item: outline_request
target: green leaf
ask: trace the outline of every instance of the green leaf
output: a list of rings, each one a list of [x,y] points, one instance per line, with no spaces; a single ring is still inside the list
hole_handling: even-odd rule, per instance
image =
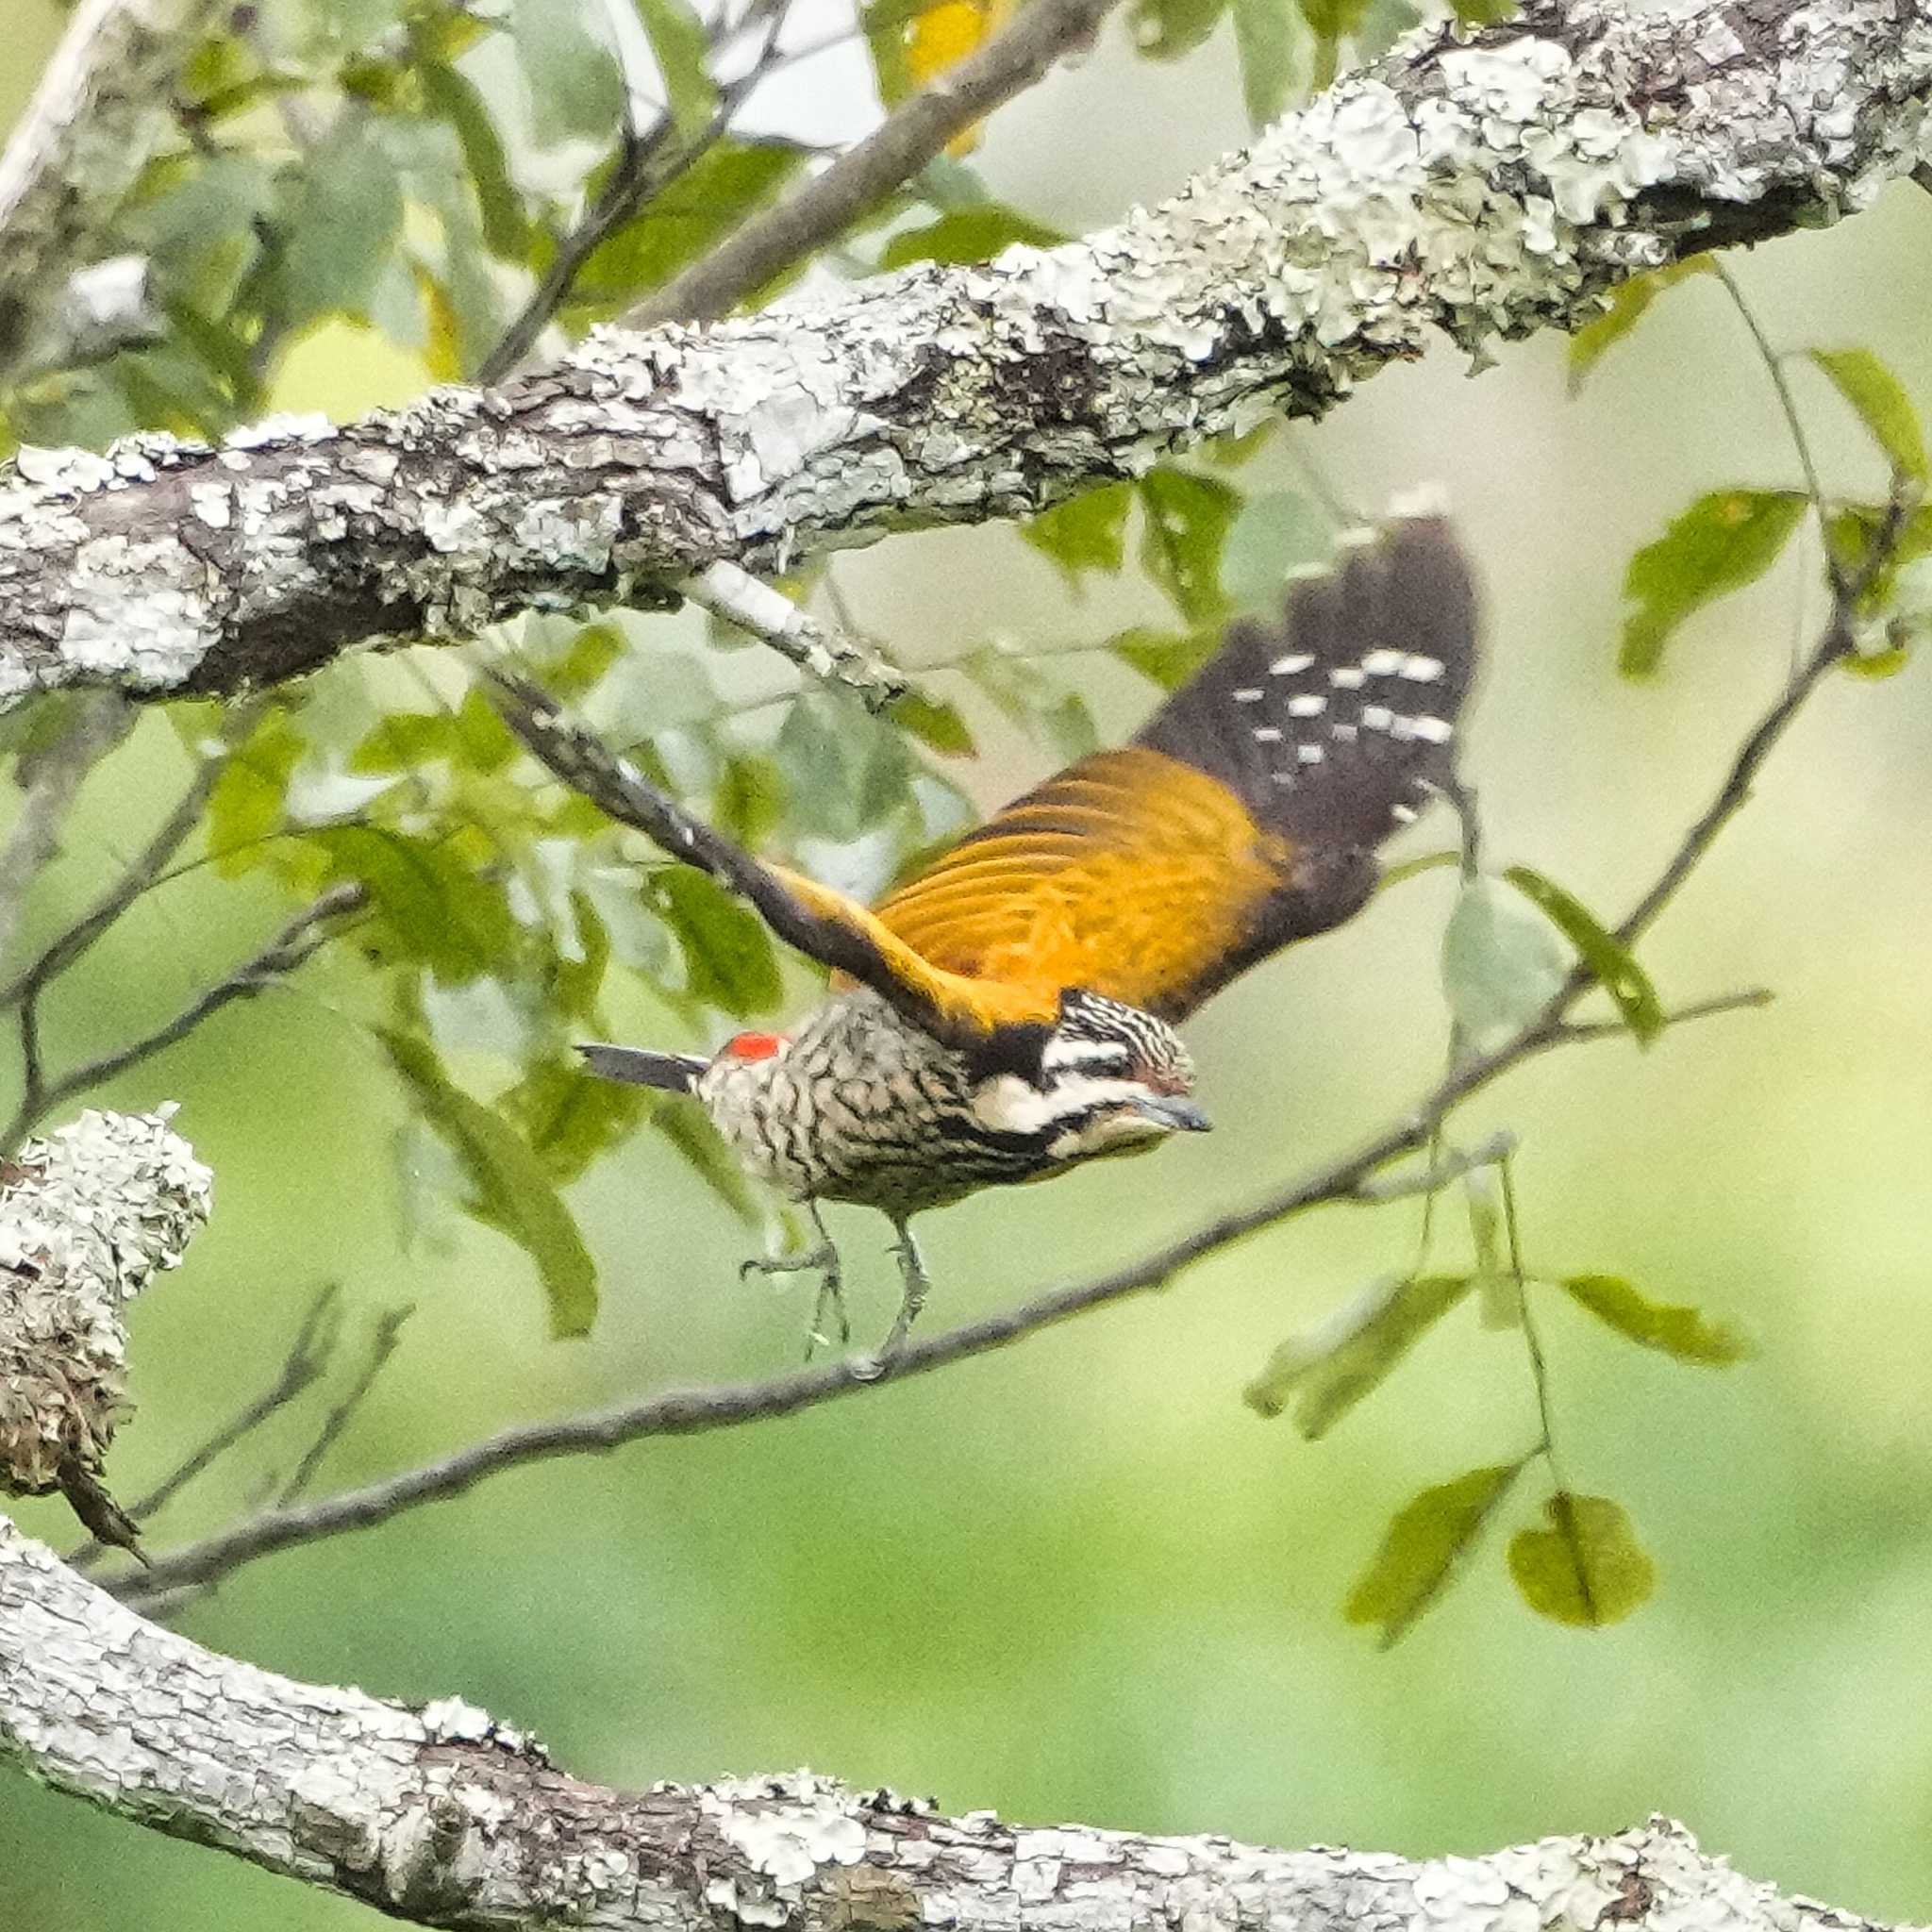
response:
[[[302,839],[330,856],[329,880],[356,880],[368,890],[377,918],[357,928],[357,944],[383,959],[419,961],[444,984],[464,984],[505,965],[517,951],[520,934],[500,882],[467,868],[452,841],[418,840],[386,826],[341,824],[308,830]]]
[[[1583,1307],[1629,1340],[1689,1363],[1709,1366],[1728,1366],[1755,1353],[1750,1340],[1731,1324],[1710,1320],[1694,1307],[1651,1301],[1624,1277],[1588,1273],[1563,1278],[1559,1285]]]
[[[674,128],[681,139],[689,141],[702,135],[710,124],[718,105],[717,90],[708,73],[708,33],[688,0],[637,0],[637,7],[662,77]]]
[[[1243,1391],[1243,1400],[1265,1419],[1279,1416],[1297,1393],[1294,1423],[1306,1439],[1317,1440],[1389,1374],[1424,1333],[1461,1300],[1475,1278],[1468,1274],[1380,1279],[1312,1328],[1279,1344],[1262,1372]]]
[[[538,1158],[504,1118],[453,1085],[429,1042],[401,1027],[377,1027],[377,1036],[425,1120],[458,1158],[471,1190],[466,1210],[522,1246],[535,1261],[548,1299],[551,1335],[558,1338],[589,1333],[597,1309],[596,1268],[573,1220]]]
[[[1800,492],[1727,490],[1705,494],[1673,523],[1662,537],[1636,553],[1625,575],[1625,596],[1639,608],[1625,617],[1619,669],[1629,677],[1655,674],[1673,631],[1703,606],[1758,578],[1774,563],[1807,505]]]
[[[1523,864],[1507,868],[1504,876],[1537,906],[1571,943],[1594,978],[1607,990],[1634,1038],[1646,1046],[1659,1036],[1666,1026],[1666,1015],[1652,981],[1628,948],[1567,891],[1538,871]]]
[[[1518,0],[1453,0],[1453,9],[1459,24],[1466,27],[1481,27],[1497,25],[1514,17],[1518,10]]]
[[[1927,455],[1919,418],[1902,383],[1877,356],[1862,347],[1832,351],[1813,350],[1808,354],[1857,415],[1897,473],[1922,483],[1927,480]]]
[[[1391,1517],[1379,1550],[1346,1599],[1343,1615],[1350,1624],[1381,1625],[1380,1647],[1391,1647],[1435,1602],[1448,1583],[1457,1565],[1508,1492],[1524,1466],[1522,1462],[1477,1468],[1449,1482],[1422,1491]]]
[[[1562,945],[1548,921],[1529,909],[1496,877],[1485,874],[1465,882],[1444,933],[1441,951],[1441,974],[1445,996],[1461,1035],[1472,1047],[1481,1050],[1531,1023],[1557,994],[1569,974]]]
[[[1230,0],[1237,51],[1241,66],[1243,100],[1251,126],[1257,130],[1278,118],[1287,104],[1293,87],[1295,60],[1295,16],[1292,0]]]
[[[933,750],[946,756],[973,756],[976,747],[969,725],[958,708],[949,702],[936,700],[910,690],[889,705],[887,714],[891,721]]]
[[[1634,329],[1661,292],[1686,279],[1713,272],[1710,258],[1700,254],[1656,271],[1632,275],[1614,290],[1606,311],[1575,331],[1570,341],[1568,385],[1571,395],[1575,395],[1603,356]]]
[[[688,867],[674,866],[657,874],[654,883],[667,918],[675,932],[685,962],[687,989],[692,997],[737,1015],[767,1011],[779,1004],[782,989],[777,963],[767,930],[755,912],[706,875]]]
[[[1134,0],[1128,14],[1128,26],[1135,50],[1143,57],[1163,60],[1177,59],[1204,42],[1217,26],[1227,4],[1227,0]]]
[[[1117,482],[1088,491],[1033,517],[1021,525],[1023,540],[1056,562],[1071,587],[1078,589],[1083,572],[1094,571],[1117,575],[1124,565],[1125,524],[1133,497],[1133,485]]]
[[[1629,1615],[1653,1594],[1656,1580],[1655,1564],[1637,1541],[1632,1524],[1621,1506],[1608,1499],[1558,1491],[1545,1502],[1549,1528],[1520,1530],[1507,1546],[1508,1567],[1522,1595],[1540,1614],[1572,1626],[1603,1627]]]
[[[1144,569],[1190,623],[1200,624],[1218,618],[1227,608],[1220,578],[1224,548],[1242,502],[1241,492],[1223,481],[1175,468],[1162,467],[1150,471],[1137,485],[1144,512],[1141,554]]]
[[[725,139],[715,143],[683,175],[592,251],[580,273],[570,308],[579,319],[606,319],[645,291],[661,284],[753,213],[771,203],[803,162],[803,153],[792,145]]]
[[[1219,631],[1176,632],[1138,625],[1118,633],[1108,641],[1108,650],[1151,681],[1166,691],[1175,690],[1206,663],[1219,646]]]
[[[497,1100],[497,1109],[513,1124],[554,1186],[565,1186],[580,1177],[598,1156],[629,1136],[650,1108],[649,1095],[643,1089],[592,1075],[575,1060],[545,1059],[533,1066]]]
[[[283,230],[271,297],[276,319],[286,328],[299,328],[333,312],[363,317],[402,230],[405,205],[395,165],[362,115],[345,114],[301,170],[298,187]]]
[[[759,1198],[748,1180],[743,1168],[701,1108],[669,1095],[655,1105],[653,1125],[745,1225],[757,1226],[765,1219]]]
[[[418,66],[426,106],[432,113],[448,122],[456,134],[476,194],[483,239],[491,253],[505,259],[525,261],[529,253],[534,228],[511,176],[504,144],[489,108],[474,84],[457,69],[431,60]]]
[[[208,851],[219,876],[235,877],[264,862],[269,837],[282,829],[289,779],[307,748],[305,740],[291,725],[285,711],[275,708],[265,716],[246,741],[228,757],[210,794],[208,808]]]
[[[533,136],[540,146],[553,146],[575,138],[609,142],[622,127],[624,105],[622,79],[612,54],[584,25],[591,12],[577,0],[517,0],[508,16],[531,105]]]
[[[922,226],[902,229],[891,237],[880,253],[879,266],[886,271],[921,261],[959,264],[987,261],[1015,243],[1048,248],[1067,239],[1064,233],[1003,204],[988,203],[951,211]]]

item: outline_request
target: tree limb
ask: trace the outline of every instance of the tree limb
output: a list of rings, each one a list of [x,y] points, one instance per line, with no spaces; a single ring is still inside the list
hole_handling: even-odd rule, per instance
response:
[[[1279,409],[1317,416],[1379,367],[1416,356],[1436,330],[1466,346],[1587,321],[1616,280],[1692,252],[1830,221],[1913,165],[1932,77],[1932,20],[1891,0],[1709,0],[1684,14],[1633,10],[1608,0],[1545,0],[1464,46],[1448,28],[1422,30],[1165,204],[1087,241],[969,267],[919,267],[870,281],[842,299],[692,330],[602,333],[558,368],[495,391],[447,391],[344,426],[284,419],[235,433],[219,452],[143,435],[108,457],[24,451],[8,486],[0,471],[0,704],[60,684],[108,684],[133,692],[231,691],[295,676],[366,639],[462,636],[529,605],[608,604],[725,561],[764,572],[908,525],[1019,515]]]
[[[0,160],[0,377],[25,358],[48,297],[58,293],[139,173],[170,122],[172,88],[187,57],[218,9],[218,0],[87,0],[77,10]]]
[[[454,1698],[414,1710],[350,1690],[307,1685],[224,1657],[142,1620],[0,1519],[0,1753],[41,1780],[166,1834],[193,1840],[414,1923],[493,1932],[508,1924],[569,1923],[597,1932],[712,1926],[970,1926],[980,1932],[1090,1932],[1094,1925],[1294,1924],[1307,1932],[1353,1932],[1378,1925],[1428,1925],[1441,1932],[1497,1932],[1515,1924],[1645,1928],[1721,1924],[1736,1932],[1850,1932],[1863,1922],[1743,1878],[1663,1818],[1613,1837],[1550,1839],[1484,1857],[1421,1861],[1339,1850],[1272,1852],[1217,1838],[1156,1838],[1080,1827],[1018,1829],[983,1811],[947,1819],[926,1801],[855,1791],[808,1773],[625,1793],[586,1784],[552,1766],[538,1744]]]

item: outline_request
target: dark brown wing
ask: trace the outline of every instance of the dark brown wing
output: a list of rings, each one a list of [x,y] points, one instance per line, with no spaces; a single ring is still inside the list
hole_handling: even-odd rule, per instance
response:
[[[1346,545],[1334,569],[1294,581],[1277,621],[1238,620],[1214,658],[1158,710],[1129,747],[1083,759],[1005,808],[876,908],[880,924],[930,966],[977,983],[1022,990],[1036,1008],[1074,985],[1177,1018],[1269,952],[1345,920],[1374,889],[1374,849],[1451,776],[1454,725],[1474,669],[1475,611],[1468,568],[1445,519],[1403,517]]]

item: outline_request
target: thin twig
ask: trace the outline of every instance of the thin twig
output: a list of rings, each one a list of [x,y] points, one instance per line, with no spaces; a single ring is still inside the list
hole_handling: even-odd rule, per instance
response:
[[[312,1298],[275,1379],[269,1388],[210,1434],[127,1512],[138,1524],[149,1520],[225,1454],[304,1393],[325,1374],[340,1334],[339,1307],[340,1283],[327,1283]],[[80,1546],[66,1558],[71,1566],[85,1572],[105,1554],[107,1545],[96,1540]]]
[[[0,991],[0,1011],[36,996],[47,984],[72,967],[158,878],[199,823],[207,803],[240,742],[246,738],[265,700],[234,707],[225,723],[226,743],[221,751],[201,759],[179,801],[149,841],[86,914],[59,934]]]
[[[764,35],[758,53],[744,75],[718,89],[716,107],[708,124],[688,140],[673,142],[674,122],[668,110],[648,129],[627,129],[616,168],[580,221],[562,240],[544,276],[478,368],[476,380],[485,387],[502,381],[519,367],[571,292],[591,256],[612,234],[641,214],[648,205],[687,175],[727,134],[740,108],[767,75],[789,0],[756,0],[752,12],[722,37],[734,37],[750,25]]]
[[[403,1328],[415,1311],[412,1303],[385,1311],[378,1319],[370,1352],[358,1375],[330,1410],[317,1435],[275,1499],[278,1506],[288,1506],[305,1492],[333,1444],[338,1441],[365,1400],[399,1343]]]
[[[1006,1346],[1100,1307],[1162,1287],[1198,1259],[1321,1205],[1361,1199],[1359,1191],[1383,1165],[1426,1146],[1440,1123],[1457,1105],[1523,1061],[1561,1041],[1561,1020],[1544,1020],[1488,1056],[1463,1061],[1416,1109],[1341,1158],[1238,1211],[1225,1214],[1134,1263],[936,1335],[913,1339],[889,1358],[858,1355],[752,1382],[668,1391],[591,1413],[513,1426],[429,1464],[299,1507],[271,1508],[233,1527],[154,1559],[150,1570],[109,1586],[138,1606],[214,1578],[275,1551],[382,1523],[423,1504],[452,1497],[501,1471],[550,1457],[614,1449],[640,1439],[699,1433],[787,1415],[871,1388],[899,1382]]]
[[[870,708],[877,709],[908,690],[906,676],[852,631],[824,625],[781,592],[758,581],[737,565],[720,561],[675,586],[690,601],[764,640],[803,669],[821,679],[837,679],[858,689]]]
[[[173,1019],[152,1032],[49,1080],[42,1074],[37,1047],[28,1055],[23,1100],[0,1140],[0,1146],[13,1147],[33,1126],[65,1100],[176,1043],[215,1012],[238,999],[252,996],[297,970],[333,936],[328,925],[339,917],[359,909],[367,901],[366,888],[349,882],[331,888],[288,922],[271,943],[224,979],[201,992]]]
[[[748,222],[668,284],[628,311],[624,320],[631,328],[717,318],[793,263],[840,233],[941,154],[952,141],[1008,99],[1039,81],[1064,53],[1090,41],[1116,0],[1033,0],[1002,33],[895,108],[876,130],[787,200]]]
[[[110,691],[86,699],[60,737],[36,756],[15,823],[0,854],[0,957],[10,948],[29,890],[58,851],[61,831],[84,781],[98,762],[125,738],[134,722],[135,708],[128,700]]]

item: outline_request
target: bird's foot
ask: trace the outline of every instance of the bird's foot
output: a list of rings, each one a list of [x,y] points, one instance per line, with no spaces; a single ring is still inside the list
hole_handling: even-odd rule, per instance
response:
[[[819,1347],[835,1345],[829,1329],[836,1328],[836,1344],[841,1350],[849,1344],[851,1329],[843,1294],[841,1265],[838,1250],[828,1238],[822,1238],[812,1248],[791,1256],[749,1258],[741,1264],[741,1280],[755,1274],[771,1276],[817,1272],[821,1276],[811,1326],[807,1337],[805,1357],[808,1362]]]
[[[880,1354],[882,1359],[889,1359],[904,1348],[911,1328],[924,1304],[931,1283],[917,1244],[908,1228],[902,1225],[891,1250],[900,1264],[903,1286],[902,1304]]]

